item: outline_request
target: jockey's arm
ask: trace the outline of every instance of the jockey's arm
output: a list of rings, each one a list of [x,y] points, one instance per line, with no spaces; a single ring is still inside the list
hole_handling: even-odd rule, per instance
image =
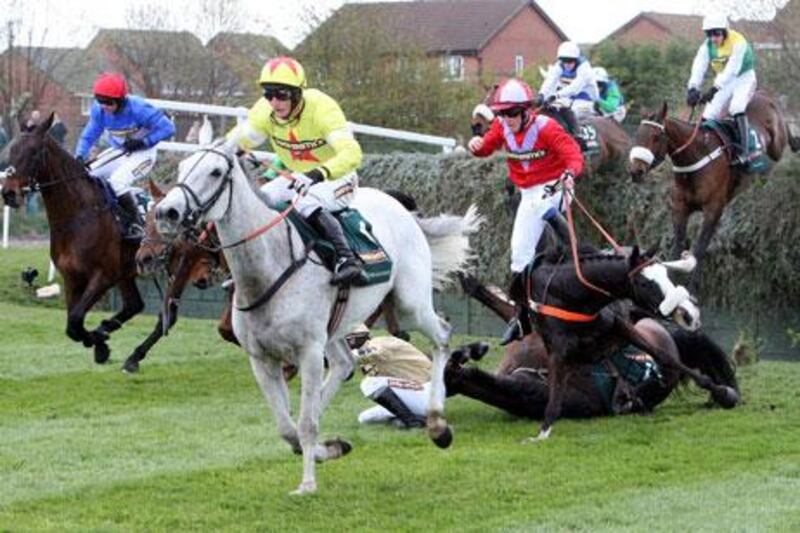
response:
[[[363,154],[360,146],[349,127],[345,126],[346,127],[333,130],[326,136],[326,142],[335,150],[335,155],[318,168],[325,174],[327,179],[336,179],[356,170],[360,165],[363,158]]]
[[[264,143],[270,134],[269,119],[272,109],[268,102],[261,97],[256,103],[248,112],[247,118],[229,131],[226,135],[226,140],[235,140],[239,148],[245,150],[252,150]]]
[[[547,127],[543,128],[540,134],[547,145],[551,150],[557,153],[564,166],[564,170],[569,171],[576,177],[580,175],[583,171],[584,165],[584,158],[579,145],[563,128],[554,121],[551,120]]]
[[[102,112],[97,104],[93,104],[91,110],[89,120],[83,130],[78,141],[75,151],[75,155],[80,157],[85,160],[88,156],[90,150],[104,132],[101,115]]]
[[[610,84],[605,98],[597,100],[599,108],[605,113],[613,113],[618,109],[622,102],[621,94],[616,84]]]
[[[555,94],[557,88],[561,70],[560,66],[557,64],[552,64],[548,70],[539,92],[541,94],[546,98]]]
[[[703,82],[703,79],[710,63],[710,59],[707,44],[704,42],[699,48],[693,61],[690,78],[687,87],[689,89],[700,89]]]
[[[575,96],[582,92],[587,85],[594,82],[594,77],[591,66],[586,62],[585,62],[578,66],[575,78],[566,86],[558,90],[558,96],[563,97],[570,98]]]
[[[163,111],[149,104],[146,104],[141,114],[142,124],[149,132],[143,139],[146,144],[150,147],[154,146],[160,142],[169,139],[175,135],[176,129],[174,124]]]
[[[721,89],[736,78],[741,68],[748,48],[748,43],[743,40],[735,44],[734,45],[731,55],[726,64],[724,69],[717,75],[714,81],[714,86]]]

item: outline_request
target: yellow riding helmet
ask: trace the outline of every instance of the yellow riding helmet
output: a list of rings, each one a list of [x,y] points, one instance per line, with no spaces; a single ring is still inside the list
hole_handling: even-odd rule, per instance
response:
[[[259,82],[261,84],[280,84],[303,89],[306,87],[306,78],[304,70],[301,64],[293,58],[287,57],[279,57],[268,60],[262,69]]]

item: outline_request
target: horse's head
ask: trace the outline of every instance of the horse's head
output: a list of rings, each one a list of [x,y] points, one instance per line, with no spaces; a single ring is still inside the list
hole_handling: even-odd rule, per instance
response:
[[[218,141],[212,145],[202,148],[181,162],[179,166],[177,184],[158,204],[155,209],[158,231],[163,234],[176,235],[180,229],[199,226],[202,222],[219,220],[228,210],[232,197],[232,186],[233,174],[238,164],[235,157],[236,142]]]
[[[155,209],[150,209],[145,218],[145,235],[136,254],[135,259],[137,267],[137,271],[141,274],[152,273],[165,266],[172,249],[172,243],[161,236],[158,231],[155,216]],[[159,186],[151,179],[148,184],[149,191],[154,203],[159,203],[166,195]]]
[[[629,157],[629,172],[634,182],[641,182],[645,175],[652,169],[660,165],[666,157],[668,148],[668,140],[664,125],[667,114],[667,106],[666,101],[659,112],[646,115],[636,131]]]
[[[695,258],[685,252],[683,260],[670,262],[661,262],[655,261],[646,254],[641,256],[635,247],[629,258],[629,266],[631,274],[631,282],[633,286],[633,299],[636,304],[650,312],[672,320],[685,329],[693,331],[700,327],[700,312],[688,290],[682,286],[673,284],[668,275],[668,270],[687,272],[691,271],[696,264]]]
[[[47,132],[52,125],[54,116],[52,113],[47,119],[32,130],[21,134],[12,141],[9,150],[9,165],[5,172],[2,188],[2,194],[5,204],[13,208],[17,208],[22,204],[25,193],[38,185],[37,176],[40,172],[46,156],[46,142],[54,142],[47,137]]]

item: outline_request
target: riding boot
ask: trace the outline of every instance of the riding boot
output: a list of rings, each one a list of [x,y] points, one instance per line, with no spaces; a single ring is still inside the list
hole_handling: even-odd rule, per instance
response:
[[[508,327],[499,344],[504,346],[516,340],[520,340],[532,332],[532,327],[528,303],[528,296],[525,289],[525,272],[520,273],[514,273],[509,290],[509,296],[515,303],[515,308],[518,315],[509,322]]]
[[[741,113],[734,116],[738,132],[739,147],[739,151],[736,159],[735,164],[744,165],[748,164],[749,146],[749,125],[746,113]]]
[[[562,244],[570,244],[569,227],[566,219],[560,212],[554,211],[545,218],[546,220]]]
[[[331,284],[336,285],[348,285],[358,282],[366,281],[363,269],[359,261],[355,256],[346,239],[342,228],[338,220],[325,209],[321,208],[312,213],[307,220],[323,237],[331,241],[333,245],[337,259]]]
[[[370,398],[393,414],[403,425],[406,428],[419,428],[425,426],[425,418],[412,412],[410,408],[405,404],[388,385],[372,394]]]
[[[135,241],[140,240],[144,237],[144,223],[140,211],[133,193],[128,192],[118,197],[118,201],[120,209],[120,221],[123,227],[123,233],[122,238],[125,240]]]

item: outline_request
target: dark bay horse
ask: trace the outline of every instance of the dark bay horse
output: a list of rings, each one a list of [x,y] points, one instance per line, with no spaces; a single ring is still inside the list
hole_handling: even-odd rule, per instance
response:
[[[165,240],[157,231],[154,214],[151,209],[145,220],[145,236],[136,254],[136,265],[140,274],[157,275],[162,272],[167,273],[168,282],[164,290],[163,301],[154,330],[133,352],[123,364],[123,371],[130,373],[137,373],[141,362],[150,350],[177,322],[180,299],[185,289],[190,283],[202,290],[211,287],[217,279],[221,277],[220,273],[228,273],[222,252],[217,248],[197,242],[196,238],[182,237],[172,241]],[[220,319],[218,330],[222,338],[234,344],[238,344],[230,322],[231,312],[229,304]],[[156,203],[166,195],[154,182],[150,181],[149,188],[151,196]],[[215,241],[214,235],[210,235],[206,240]]]
[[[522,341],[515,341],[506,346],[505,354],[494,375],[474,366],[466,366],[455,356],[445,371],[448,394],[461,394],[507,411],[518,416],[539,419],[543,418],[548,398],[547,375],[548,361],[547,350],[538,332],[533,332]],[[675,368],[659,368],[660,376],[631,384],[620,383],[621,377],[610,380],[604,378],[609,375],[621,374],[614,364],[606,361],[600,364],[577,365],[574,372],[566,379],[562,416],[583,418],[652,410],[669,396],[679,383],[680,374]],[[734,369],[728,357],[720,347],[700,331],[689,332],[669,323],[645,319],[636,321],[635,328],[652,343],[665,350],[677,349],[677,356],[685,364],[710,376],[716,383],[726,385],[738,390]],[[498,288],[485,286],[472,276],[461,276],[461,284],[464,292],[490,309],[506,322],[517,315],[512,301]],[[614,381],[613,392],[622,391],[630,401],[621,411],[613,395],[610,403],[608,395],[612,390],[603,390],[609,381]],[[619,312],[628,314],[627,305],[620,302]],[[609,347],[612,351],[625,348],[612,343]]]
[[[630,319],[609,304],[621,299],[628,299],[645,312],[657,316],[668,316],[688,302],[678,303],[677,296],[687,294],[671,285],[666,274],[666,267],[639,253],[635,246],[629,255],[594,253],[578,254],[583,281],[578,275],[570,255],[557,252],[541,256],[528,269],[529,291],[535,322],[548,353],[548,399],[543,423],[537,440],[547,438],[556,419],[560,416],[567,378],[577,365],[597,362],[597,354],[605,353],[611,343],[623,342],[635,346],[651,356],[665,369],[673,369],[690,378],[700,387],[709,391],[716,402],[727,408],[733,407],[740,398],[733,387],[716,384],[710,377],[687,366],[675,355],[676,351],[661,348],[636,329]],[[689,329],[696,329],[699,325],[699,317],[694,317]]]
[[[656,167],[668,157],[672,160],[674,177],[671,195],[671,207],[674,232],[672,256],[677,257],[686,247],[686,232],[688,219],[693,212],[703,212],[703,224],[693,249],[698,265],[692,275],[688,288],[696,294],[700,284],[702,263],[726,205],[752,181],[752,175],[739,167],[731,166],[731,148],[718,133],[704,128],[696,131],[695,124],[669,117],[666,102],[660,111],[645,118],[638,127],[630,154],[630,174],[634,182],[640,182],[649,170]],[[780,159],[786,146],[792,141],[778,105],[764,92],[759,91],[754,96],[747,109],[750,124],[757,132],[767,157],[776,162]]]
[[[94,349],[95,362],[101,364],[108,360],[111,352],[107,344],[110,334],[143,309],[144,305],[135,282],[136,272],[134,256],[139,243],[124,241],[121,237],[121,229],[101,188],[89,175],[84,166],[59,146],[47,133],[53,121],[52,113],[49,118],[29,132],[22,133],[13,143],[10,149],[10,163],[13,168],[3,185],[2,194],[6,204],[18,208],[27,189],[41,191],[50,228],[50,256],[64,280],[68,316],[66,333],[72,339]],[[88,332],[84,326],[85,316],[95,303],[110,289],[117,286],[123,301],[122,309],[94,330]]]

